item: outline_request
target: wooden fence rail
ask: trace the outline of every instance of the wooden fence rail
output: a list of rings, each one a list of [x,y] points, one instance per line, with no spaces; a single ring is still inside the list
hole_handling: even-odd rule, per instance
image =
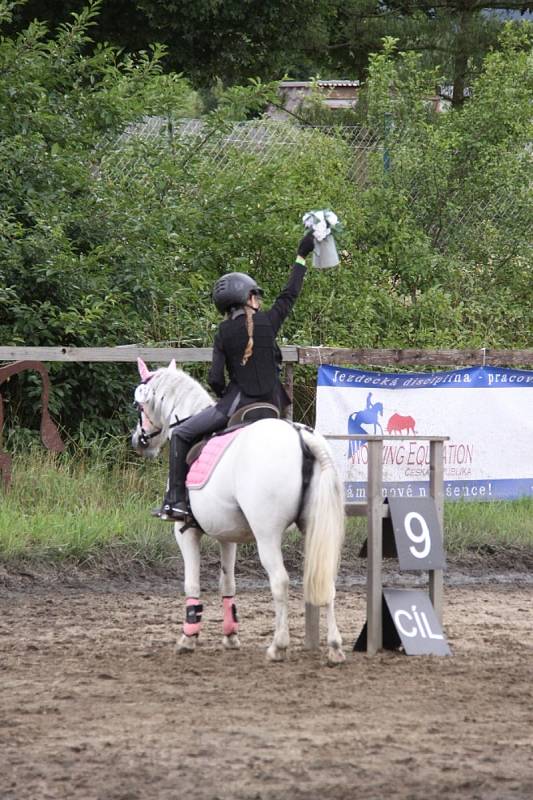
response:
[[[442,349],[438,350],[420,349],[359,349],[316,347],[298,347],[298,364],[338,364],[393,367],[397,366],[434,367],[439,366],[462,367],[486,365],[493,366],[533,366],[533,349],[515,350],[489,349]]]
[[[318,365],[323,364],[337,364],[359,366],[400,367],[463,367],[483,365],[505,367],[533,367],[533,349],[512,350],[492,349],[444,349],[440,350],[404,349],[362,349],[288,346],[282,348],[283,359],[288,364]],[[212,348],[145,347],[137,345],[126,345],[117,347],[70,347],[66,346],[46,347],[0,346],[0,361],[33,360],[45,362],[133,362],[139,357],[150,363],[166,363],[173,358],[180,363],[210,362],[212,358]]]

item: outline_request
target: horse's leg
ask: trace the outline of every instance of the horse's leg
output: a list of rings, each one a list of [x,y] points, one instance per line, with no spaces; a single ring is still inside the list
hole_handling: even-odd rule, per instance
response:
[[[335,664],[345,662],[345,656],[342,647],[342,640],[337,626],[334,607],[335,601],[335,588],[330,602],[327,606],[327,631],[328,653],[328,660],[330,664]]]
[[[240,649],[240,642],[237,634],[239,626],[237,618],[235,599],[235,565],[237,546],[235,543],[225,542],[220,542],[221,560],[220,587],[223,603],[224,616],[223,625],[223,644],[226,649]]]
[[[202,533],[196,528],[190,528],[182,533],[178,530],[182,523],[175,526],[175,537],[181,552],[184,564],[184,587],[186,599],[186,617],[183,627],[183,633],[178,642],[176,648],[177,653],[193,651],[196,647],[201,626],[202,607],[200,603],[200,540]]]
[[[283,562],[281,547],[282,534],[273,532],[271,528],[258,532],[257,526],[252,526],[257,543],[260,560],[268,575],[275,608],[275,630],[273,640],[267,651],[267,659],[274,661],[284,660],[289,643],[288,612],[288,594],[289,578]]]

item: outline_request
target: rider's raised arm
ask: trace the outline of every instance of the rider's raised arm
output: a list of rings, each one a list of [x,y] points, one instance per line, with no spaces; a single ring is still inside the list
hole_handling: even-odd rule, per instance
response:
[[[292,309],[301,291],[306,271],[305,260],[306,256],[314,249],[314,236],[310,230],[299,243],[296,260],[293,265],[286,285],[276,299],[272,307],[266,312],[269,318],[275,333],[277,333],[282,324]]]
[[[225,355],[222,346],[221,338],[218,331],[214,339],[212,362],[208,375],[208,383],[215,393],[217,397],[221,397],[225,388]]]

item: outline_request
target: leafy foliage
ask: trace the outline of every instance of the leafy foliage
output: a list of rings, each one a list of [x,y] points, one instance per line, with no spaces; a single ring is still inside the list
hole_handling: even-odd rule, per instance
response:
[[[341,131],[318,133],[302,126],[291,127],[291,147],[272,148],[268,125],[262,121],[254,149],[242,147],[235,121],[257,113],[276,94],[276,84],[254,80],[223,92],[216,109],[204,115],[200,131],[190,136],[180,120],[199,113],[199,99],[183,76],[162,73],[163,48],[125,56],[109,45],[92,45],[89,35],[100,6],[95,1],[50,37],[40,22],[0,43],[0,235],[0,340],[5,344],[85,346],[167,343],[179,346],[209,346],[218,320],[209,296],[214,279],[230,269],[250,272],[267,288],[270,301],[283,285],[301,232],[301,215],[312,208],[333,208],[346,227],[339,270],[309,271],[301,299],[283,331],[286,343],[347,346],[528,346],[531,328],[531,266],[525,224],[530,201],[527,173],[531,68],[525,44],[509,31],[500,49],[489,56],[465,108],[436,116],[426,105],[428,88],[434,78],[411,53],[397,54],[392,40],[371,61],[363,121],[382,137],[387,156],[374,155],[370,184],[354,185],[347,168],[352,153]],[[122,433],[132,419],[127,412],[135,379],[132,366],[54,364],[51,369],[53,382],[52,412],[69,433],[85,440],[101,432]],[[11,381],[5,392],[11,421],[35,429],[40,392],[31,376]],[[159,136],[144,139],[137,125],[148,113],[161,121]],[[10,4],[0,0],[0,19],[9,20]],[[212,142],[217,142],[224,162],[213,158]],[[307,372],[297,378],[304,398]]]
[[[442,93],[451,97],[455,106],[461,104],[487,53],[499,47],[499,37],[505,20],[511,18],[518,27],[524,15],[533,11],[532,0],[442,0],[437,4],[428,0],[318,0],[312,3],[296,0],[290,3],[275,0],[259,3],[253,0],[149,0],[109,0],[105,2],[91,36],[98,42],[110,42],[127,51],[147,49],[154,40],[167,45],[164,61],[166,70],[182,71],[210,97],[210,90],[220,82],[225,86],[245,82],[250,75],[261,76],[262,80],[281,79],[285,73],[296,79],[308,80],[309,76],[366,78],[370,55],[379,50],[382,37],[396,37],[401,49],[420,53],[426,66],[439,66],[444,78]],[[16,4],[11,32],[21,30],[36,18],[48,20],[51,31],[55,33],[69,12],[79,12],[86,0],[25,0]]]
[[[101,45],[92,49],[88,33],[95,20],[100,3],[94,2],[61,27],[53,40],[46,37],[46,25],[36,21],[14,38],[5,37],[0,43],[0,102],[4,111],[0,119],[0,334],[4,343],[42,345],[58,342],[74,345],[111,344],[137,337],[141,331],[138,313],[131,313],[134,299],[123,279],[107,267],[107,250],[125,242],[131,223],[128,217],[112,232],[96,191],[95,174],[99,147],[105,138],[115,137],[125,124],[147,112],[164,113],[173,106],[190,114],[196,97],[183,77],[163,75],[160,64],[162,48],[120,60],[115,48]],[[109,427],[115,411],[111,397],[115,391],[123,392],[123,371],[115,367],[105,371],[109,384],[103,396],[103,366],[92,365],[81,368],[53,367],[55,387],[53,409],[75,429],[87,415],[103,414],[102,427]],[[20,379],[6,394],[14,412],[29,425],[39,393],[34,377]],[[8,21],[12,4],[0,3],[0,18]],[[22,395],[29,393],[33,403],[22,405]]]
[[[530,145],[532,129],[528,104],[532,89],[531,51],[523,48],[528,29],[516,32],[510,25],[505,31],[501,49],[487,56],[483,70],[473,87],[473,98],[460,110],[435,115],[426,100],[434,74],[424,72],[413,53],[401,53],[394,59],[394,40],[388,40],[382,53],[372,57],[367,92],[368,123],[381,131],[391,168],[384,170],[382,161],[376,164],[369,197],[372,207],[383,202],[385,215],[374,217],[376,244],[386,241],[386,265],[395,291],[403,295],[417,324],[419,345],[425,344],[420,334],[434,315],[430,341],[478,346],[505,342],[511,346],[527,346],[531,335],[531,242],[528,232],[531,218]],[[383,225],[391,228],[384,237]],[[507,326],[513,320],[512,334]]]
[[[520,28],[521,14],[533,9],[531,0],[446,0],[436,4],[430,0],[343,0],[338,7],[335,26],[330,37],[330,69],[335,75],[340,71],[361,78],[365,76],[370,65],[370,56],[379,49],[379,43],[385,36],[397,39],[401,51],[411,51],[419,54],[426,68],[439,68],[442,74],[441,92],[457,106],[462,105],[486,55],[499,47],[499,39],[505,20],[511,18],[516,26]]]
[[[245,82],[250,75],[260,75],[263,80],[280,79],[286,71],[306,77],[316,71],[317,56],[326,51],[330,29],[335,20],[337,2],[318,0],[311,4],[302,0],[294,0],[289,4],[280,0],[258,3],[252,0],[141,0],[111,0],[103,5],[98,25],[92,36],[98,41],[109,41],[128,51],[148,48],[150,42],[159,41],[166,45],[165,69],[185,72],[197,87],[210,87],[220,80],[225,86]],[[48,19],[54,31],[69,11],[79,11],[86,0],[27,0],[15,13],[14,29],[23,27],[36,17]]]

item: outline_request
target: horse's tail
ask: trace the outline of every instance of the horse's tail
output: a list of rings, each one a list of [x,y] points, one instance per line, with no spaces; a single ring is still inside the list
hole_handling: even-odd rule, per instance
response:
[[[343,493],[341,483],[327,442],[320,434],[302,429],[303,439],[311,451],[315,460],[312,479],[308,491],[304,508],[305,532],[304,597],[306,602],[316,605],[325,605],[333,599],[335,583],[344,535],[345,522]]]

